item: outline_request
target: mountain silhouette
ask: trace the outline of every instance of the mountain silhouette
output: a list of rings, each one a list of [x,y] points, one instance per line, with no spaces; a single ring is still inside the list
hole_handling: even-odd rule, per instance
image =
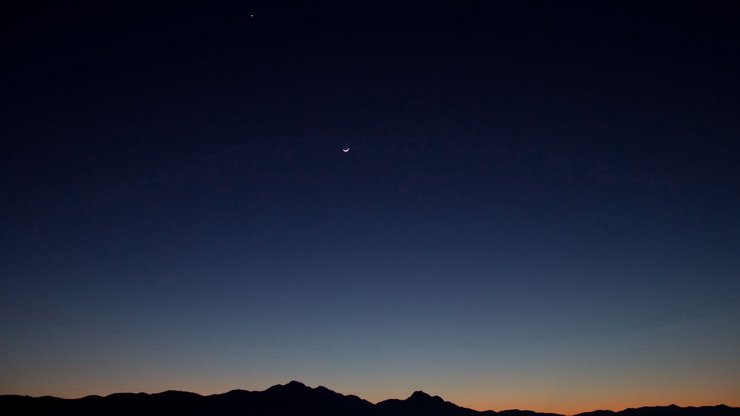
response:
[[[562,416],[551,413],[539,413],[525,410],[479,411],[458,406],[439,397],[418,390],[405,400],[391,399],[374,404],[356,396],[339,394],[322,386],[313,389],[295,380],[287,384],[273,386],[263,391],[234,390],[224,393],[205,396],[194,393],[179,391],[167,391],[153,394],[139,393],[116,393],[106,396],[88,396],[77,399],[63,399],[49,396],[37,397],[14,395],[0,396],[0,413],[8,415],[133,415],[137,416],[160,415],[220,415],[265,416],[355,416]],[[740,409],[723,405],[702,407],[680,407],[670,406],[627,409],[619,412],[600,410],[580,414],[575,416],[740,416]]]
[[[416,391],[410,397],[405,400],[391,399],[380,402],[376,406],[376,414],[390,416],[413,415],[438,415],[461,416],[474,416],[480,413],[474,410],[460,407],[452,403],[444,401],[440,396],[431,396],[421,391]]]

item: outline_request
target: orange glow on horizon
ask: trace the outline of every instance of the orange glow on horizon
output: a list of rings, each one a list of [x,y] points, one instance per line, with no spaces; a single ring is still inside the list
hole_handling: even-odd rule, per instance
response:
[[[580,413],[598,410],[620,411],[625,409],[649,406],[667,406],[673,404],[683,407],[713,406],[722,404],[733,407],[740,407],[740,401],[726,399],[734,397],[731,386],[721,389],[715,389],[710,392],[676,388],[650,391],[642,389],[602,391],[554,391],[537,393],[536,391],[497,393],[492,388],[488,393],[480,391],[480,385],[474,389],[466,390],[458,385],[456,391],[448,391],[420,386],[410,389],[404,389],[400,392],[385,386],[374,385],[369,389],[360,389],[337,383],[322,382],[320,383],[304,383],[310,387],[315,388],[321,385],[343,395],[354,395],[374,403],[389,399],[406,399],[414,390],[421,390],[433,396],[438,396],[459,406],[481,411],[491,410],[498,411],[516,409],[547,413],[554,413],[570,416]],[[68,385],[69,390],[48,391],[40,388],[34,389],[27,385],[25,391],[4,391],[0,394],[16,394],[38,396],[50,395],[69,399],[93,395],[105,396],[113,393],[126,392],[158,393],[169,390],[188,391],[203,395],[219,394],[238,389],[253,391],[262,391],[276,384],[286,384],[291,380],[279,380],[266,383],[247,383],[235,379],[225,382],[194,385],[187,383],[169,383],[162,380],[151,380],[147,383],[132,380],[128,383],[116,385],[96,384],[95,387],[78,384],[74,386]]]

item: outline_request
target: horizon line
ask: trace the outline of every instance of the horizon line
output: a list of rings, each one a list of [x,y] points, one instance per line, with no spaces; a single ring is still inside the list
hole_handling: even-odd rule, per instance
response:
[[[172,392],[195,394],[201,397],[217,396],[236,391],[242,391],[252,393],[261,393],[275,387],[280,387],[297,384],[312,390],[323,388],[343,396],[353,396],[375,405],[388,400],[407,400],[416,393],[421,393],[433,397],[437,397],[448,403],[452,403],[458,407],[470,409],[479,412],[487,412],[491,411],[496,413],[510,411],[531,411],[537,413],[543,413],[556,414],[562,416],[576,416],[580,414],[603,411],[607,411],[616,413],[633,409],[670,407],[689,408],[717,407],[740,408],[740,406],[725,404],[727,403],[695,405],[682,405],[675,402],[668,404],[651,404],[625,407],[618,410],[606,408],[599,408],[577,412],[563,412],[540,410],[535,410],[528,408],[508,408],[497,410],[476,408],[450,401],[439,395],[428,393],[421,389],[415,389],[407,398],[399,398],[391,397],[377,401],[373,401],[352,393],[347,394],[339,392],[323,385],[311,386],[296,379],[283,384],[279,383],[267,387],[262,390],[249,390],[242,388],[234,388],[223,392],[205,393],[196,391],[177,389],[169,389],[151,392],[143,391],[116,391],[106,394],[89,394],[74,397],[66,396],[58,396],[49,394],[34,396],[27,394],[1,393],[0,396],[18,396],[36,398],[55,398],[65,400],[78,400],[90,397],[107,397],[118,394],[139,394],[154,395]]]

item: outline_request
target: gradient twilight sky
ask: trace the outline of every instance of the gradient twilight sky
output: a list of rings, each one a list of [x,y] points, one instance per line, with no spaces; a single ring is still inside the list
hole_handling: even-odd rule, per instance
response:
[[[12,5],[2,12],[3,88],[0,98],[0,259],[0,394],[78,396],[126,391],[186,390],[211,394],[237,388],[258,390],[294,379],[376,401],[422,390],[470,408],[499,410],[517,408],[568,413],[646,405],[740,405],[740,33],[738,5],[708,2],[509,2],[368,3],[302,5],[284,2],[180,2],[139,7],[129,2],[62,2],[30,8]]]

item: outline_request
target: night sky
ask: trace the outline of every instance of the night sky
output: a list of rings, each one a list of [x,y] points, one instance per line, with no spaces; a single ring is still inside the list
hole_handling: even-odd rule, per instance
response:
[[[1,7],[0,123],[0,393],[70,397],[126,391],[188,390],[204,394],[239,389],[258,390],[294,379],[375,401],[423,390],[469,408],[502,410],[513,407],[566,413],[647,405],[740,405],[740,8],[736,3],[692,2],[451,2],[418,3],[153,2],[39,3]]]

